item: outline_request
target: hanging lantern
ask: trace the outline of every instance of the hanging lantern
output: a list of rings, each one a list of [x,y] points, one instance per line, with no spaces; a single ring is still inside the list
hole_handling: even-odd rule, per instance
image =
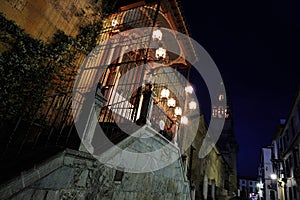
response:
[[[118,25],[119,24],[117,20],[115,19],[113,19],[111,23],[112,26],[114,27]]]
[[[188,105],[190,110],[195,110],[197,107],[197,103],[195,101],[191,101],[191,103],[190,101]]]
[[[187,125],[188,123],[188,118],[186,116],[182,116],[184,117],[181,117],[181,124]]]
[[[166,49],[165,49],[161,47],[159,47],[156,51],[155,55],[157,59],[165,59],[166,55]]]
[[[162,40],[162,32],[158,29],[154,31],[153,32],[152,38],[155,40],[155,39],[160,40]]]
[[[273,180],[277,179],[277,175],[273,173],[270,175],[271,180],[272,179]]]
[[[174,111],[175,115],[177,116],[181,116],[182,114],[182,109],[181,108],[177,106]]]
[[[190,94],[194,93],[193,92],[193,87],[189,85],[190,86],[187,86],[185,87],[185,91]]]
[[[167,103],[168,107],[173,108],[176,106],[176,100],[174,98],[170,98],[170,100],[169,98]]]
[[[168,89],[164,88],[161,90],[161,91],[160,95],[162,99],[166,99],[169,98],[170,92]]]

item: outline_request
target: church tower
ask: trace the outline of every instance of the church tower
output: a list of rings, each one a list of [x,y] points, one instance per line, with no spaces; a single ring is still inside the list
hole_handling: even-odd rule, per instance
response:
[[[231,107],[231,102],[229,97],[228,96],[228,92],[227,94],[223,92],[220,90],[217,97],[216,97],[220,103],[220,104],[226,100],[226,106],[212,105],[212,118],[219,119],[223,119],[225,118],[224,126],[221,134],[216,146],[219,150],[222,155],[229,166],[230,172],[229,171],[230,177],[228,177],[228,183],[226,180],[225,186],[229,191],[233,192],[237,191],[237,159],[238,145],[235,137],[233,123],[233,117]],[[225,83],[219,83],[222,85]]]

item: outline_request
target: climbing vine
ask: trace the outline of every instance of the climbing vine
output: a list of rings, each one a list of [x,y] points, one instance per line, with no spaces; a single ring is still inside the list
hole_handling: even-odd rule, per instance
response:
[[[96,38],[101,28],[100,22],[80,28],[79,34],[74,38],[67,36],[63,31],[57,31],[48,45],[40,40],[34,39],[27,34],[17,25],[12,20],[7,20],[3,14],[0,14],[0,24],[1,28],[0,37],[0,103],[0,121],[16,119],[21,116],[26,119],[32,116],[43,104],[47,100],[47,96],[57,93],[69,92],[69,89],[75,78],[77,66],[75,66],[75,62],[79,55],[85,55],[91,51],[96,44]]]

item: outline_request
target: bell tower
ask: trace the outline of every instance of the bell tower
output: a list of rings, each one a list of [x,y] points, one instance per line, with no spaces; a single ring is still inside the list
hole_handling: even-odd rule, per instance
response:
[[[225,97],[227,101],[225,106],[224,106],[212,105],[212,118],[219,119],[223,119],[225,118],[224,126],[221,134],[216,146],[219,150],[222,155],[229,166],[230,168],[230,177],[228,177],[228,183],[225,183],[226,190],[227,189],[232,192],[236,192],[237,190],[237,159],[238,145],[235,137],[233,123],[233,118],[230,98],[228,96],[228,91],[226,95],[225,93],[220,90],[217,97],[216,97],[218,101],[221,105],[221,102],[225,101]],[[220,83],[221,86],[225,83]]]

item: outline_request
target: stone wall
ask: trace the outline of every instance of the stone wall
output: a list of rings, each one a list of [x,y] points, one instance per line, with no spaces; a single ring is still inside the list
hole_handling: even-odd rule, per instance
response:
[[[66,1],[48,0],[0,0],[0,12],[5,14],[6,18],[14,21],[29,34],[34,38],[39,39],[46,41],[52,38],[52,35],[58,30],[62,30],[68,35],[74,36],[78,33],[79,27],[95,22],[99,20],[101,16],[101,1],[83,0],[70,0]]]
[[[207,126],[205,122],[204,116],[201,116],[199,123],[199,126],[197,134],[193,143],[193,149],[194,147],[193,153],[191,171],[191,179],[195,187],[196,192],[195,195],[195,199],[204,199],[203,193],[205,174],[208,180],[208,185],[215,184],[215,197],[218,199],[225,199],[229,196],[228,191],[224,187],[225,180],[228,180],[229,176],[228,169],[228,165],[223,157],[218,150],[217,147],[213,147],[209,154],[202,158],[199,157],[199,152],[201,148],[204,138],[207,133]],[[212,196],[209,193],[208,196]]]
[[[181,158],[178,159],[170,165],[162,169],[147,173],[135,173],[121,172],[102,164],[90,154],[83,152],[71,150],[66,150],[31,170],[23,173],[18,177],[5,184],[0,187],[0,199],[22,199],[26,200],[41,199],[51,200],[62,199],[97,199],[106,200],[111,199],[120,200],[124,199],[133,200],[152,200],[160,199],[181,200],[190,199],[190,192],[189,185],[183,172]],[[140,139],[135,137],[130,137],[122,142],[121,146],[129,143],[131,151],[137,151],[143,143],[139,143]],[[153,140],[148,147],[156,148],[156,145],[169,142],[158,134],[153,136]],[[171,145],[174,151],[178,150],[176,147]]]

